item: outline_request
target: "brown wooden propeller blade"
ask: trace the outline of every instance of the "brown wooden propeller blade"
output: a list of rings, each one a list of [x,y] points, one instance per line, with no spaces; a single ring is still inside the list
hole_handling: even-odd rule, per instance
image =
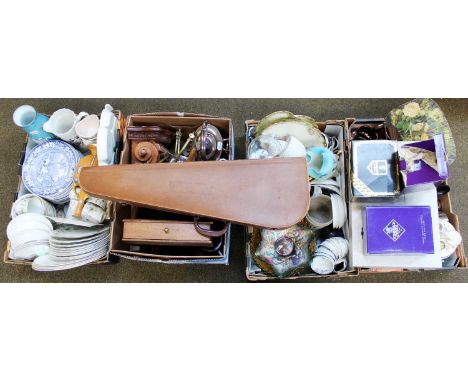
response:
[[[83,168],[80,175],[80,185],[86,193],[93,196],[150,208],[213,218],[252,226],[271,228],[285,228],[300,222],[307,213],[309,205],[309,186],[306,162],[304,158],[276,158],[268,160],[248,160],[171,163],[139,164],[93,167]]]

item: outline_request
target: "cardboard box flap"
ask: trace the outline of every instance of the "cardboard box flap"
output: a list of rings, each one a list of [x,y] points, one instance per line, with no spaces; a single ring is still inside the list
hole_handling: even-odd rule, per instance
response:
[[[195,128],[201,126],[204,121],[205,121],[217,127],[225,138],[229,137],[232,127],[232,123],[230,119],[225,117],[219,117],[202,114],[169,112],[164,112],[160,113],[131,114],[126,120],[127,126],[144,126],[157,125],[173,131],[180,129],[183,131],[191,131]]]
[[[133,116],[150,116],[171,117],[192,117],[211,118],[219,118],[218,116],[214,116],[212,115],[195,113],[177,112],[153,112],[149,113],[143,113],[133,114]]]

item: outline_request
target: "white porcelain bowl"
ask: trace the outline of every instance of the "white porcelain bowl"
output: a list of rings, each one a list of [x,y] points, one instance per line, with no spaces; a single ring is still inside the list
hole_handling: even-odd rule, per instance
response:
[[[53,228],[52,224],[47,218],[42,215],[33,213],[25,213],[13,218],[7,227],[7,235],[9,240],[17,234],[23,232],[30,230],[42,230],[52,232]]]
[[[12,250],[10,254],[10,257],[14,259],[28,260],[32,260],[39,256],[46,255],[48,254],[49,250],[49,245],[47,244],[39,244],[37,245],[36,245],[25,247],[21,249],[16,250]]]
[[[17,232],[16,234],[9,238],[13,249],[17,249],[19,247],[23,246],[27,243],[32,242],[43,242],[48,240],[52,232],[46,230],[38,229],[30,229],[22,232]]]

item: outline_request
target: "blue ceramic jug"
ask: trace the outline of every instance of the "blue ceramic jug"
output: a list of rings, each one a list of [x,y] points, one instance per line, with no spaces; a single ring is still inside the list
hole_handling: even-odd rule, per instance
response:
[[[51,139],[56,139],[54,135],[43,130],[43,125],[49,118],[42,114],[37,112],[32,106],[28,105],[23,105],[18,107],[13,114],[13,120],[15,124],[23,129],[29,136],[34,142],[39,143],[43,141]]]

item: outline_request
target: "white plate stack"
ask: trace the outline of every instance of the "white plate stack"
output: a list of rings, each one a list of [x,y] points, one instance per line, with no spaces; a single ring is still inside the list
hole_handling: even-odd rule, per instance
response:
[[[70,145],[62,141],[56,140],[50,140],[34,147],[27,156],[23,165],[22,172],[22,177],[25,187],[33,194],[39,196],[56,204],[63,204],[69,201],[69,194],[72,188],[73,180],[73,175],[78,161],[82,158],[82,154]]]
[[[53,231],[53,227],[50,221],[42,215],[33,213],[24,213],[11,220],[7,227],[7,236],[11,245],[11,249],[9,257],[12,259],[25,260],[32,260],[39,256],[49,254],[49,239]]]
[[[98,260],[106,256],[109,248],[110,234],[110,230],[109,226],[83,227],[72,225],[61,225],[54,230],[49,240],[50,247],[48,255],[39,257],[35,259],[32,265],[33,269],[39,271],[52,271],[69,269],[78,267]]]

